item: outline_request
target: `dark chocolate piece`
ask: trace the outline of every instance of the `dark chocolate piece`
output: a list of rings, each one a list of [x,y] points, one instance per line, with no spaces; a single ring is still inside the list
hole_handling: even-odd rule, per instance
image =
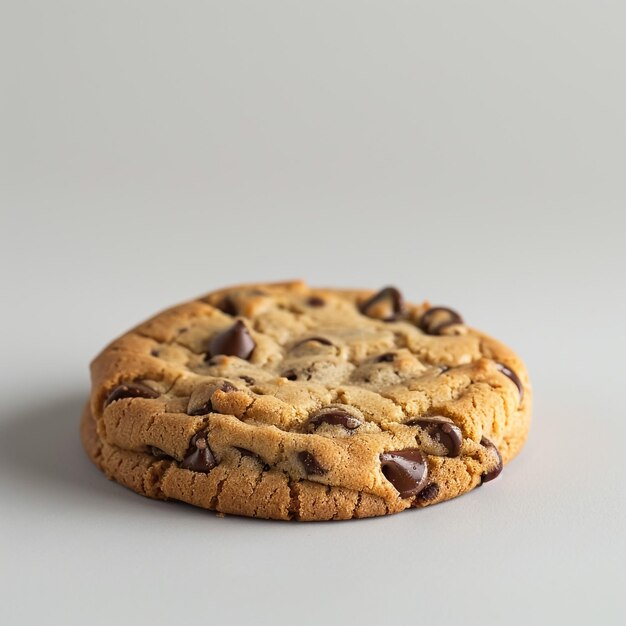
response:
[[[323,409],[310,416],[309,421],[310,426],[315,429],[324,423],[332,425],[340,425],[349,430],[353,430],[359,427],[362,422],[358,419],[340,407],[328,407],[330,408]]]
[[[302,463],[307,474],[310,475],[321,475],[326,474],[328,470],[321,466],[313,454],[312,454],[307,451],[303,451],[298,453],[298,458]]]
[[[404,301],[401,293],[397,288],[389,286],[384,288],[363,303],[360,308],[361,311],[364,315],[385,321],[394,321],[400,318],[404,315]],[[389,310],[383,313],[380,308]]]
[[[495,467],[491,470],[487,472],[482,474],[481,479],[481,484],[491,481],[498,477],[502,471],[503,467],[503,463],[501,455],[498,449],[490,440],[483,436],[481,440],[481,445],[490,450],[497,458],[497,463]]]
[[[506,376],[515,384],[517,388],[519,393],[519,397],[520,401],[523,399],[524,389],[520,379],[516,373],[511,369],[505,365],[501,363],[496,363],[496,366],[499,371]]]
[[[211,450],[208,443],[206,431],[201,431],[192,437],[188,450],[185,457],[181,463],[182,468],[198,472],[207,473],[218,464],[216,459]]]
[[[231,383],[228,381],[224,381],[222,382],[221,382],[217,389],[218,389],[226,393],[230,392],[237,391],[237,387],[236,387]]]
[[[416,499],[421,502],[426,502],[434,499],[438,496],[439,492],[439,485],[436,483],[431,483],[425,487],[422,491],[420,491]]]
[[[132,382],[130,383],[124,383],[119,385],[112,390],[107,397],[104,403],[104,407],[105,407],[118,400],[126,398],[146,398],[151,399],[159,397],[160,393],[140,382]]]
[[[429,417],[421,417],[407,422],[408,425],[417,425],[425,429],[432,438],[442,444],[448,450],[447,457],[459,457],[463,439],[461,430],[448,418],[441,416],[431,416]]]
[[[324,306],[327,302],[322,298],[318,296],[312,296],[308,298],[307,303],[309,306],[317,308]]]
[[[256,344],[243,321],[238,320],[235,324],[226,330],[214,336],[210,342],[209,347],[209,353],[212,357],[218,355],[222,355],[235,356],[244,359],[248,359],[256,346]]]
[[[463,324],[463,318],[455,311],[446,307],[431,307],[421,317],[419,325],[423,331],[430,335],[440,335],[441,331],[450,326],[457,324]]]
[[[381,468],[384,475],[399,493],[401,497],[405,498],[413,496],[420,492],[424,488],[427,478],[428,470],[426,462],[420,450],[415,448],[398,451],[387,452],[380,454]]]

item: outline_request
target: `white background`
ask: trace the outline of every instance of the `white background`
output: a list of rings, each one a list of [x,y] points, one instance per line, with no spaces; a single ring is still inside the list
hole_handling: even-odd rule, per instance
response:
[[[0,624],[10,626],[45,624],[296,624],[619,624],[625,616],[625,370],[626,8],[623,2],[395,2],[315,2],[7,1],[0,1],[0,272],[2,277],[0,415]],[[395,283],[409,297],[457,307],[470,323],[506,341],[527,361],[537,397],[528,446],[493,484],[449,503],[388,518],[344,523],[296,524],[218,517],[187,506],[146,500],[105,479],[87,460],[78,441],[78,417],[89,388],[87,363],[109,340],[162,307],[230,283],[303,277],[313,284],[377,287]]]

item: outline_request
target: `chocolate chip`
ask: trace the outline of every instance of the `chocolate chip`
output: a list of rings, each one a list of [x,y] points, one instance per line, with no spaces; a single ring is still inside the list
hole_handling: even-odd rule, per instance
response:
[[[298,379],[298,376],[296,372],[292,369],[285,371],[281,376],[291,381],[294,381]]]
[[[209,345],[209,352],[211,356],[221,355],[236,356],[243,359],[248,359],[252,353],[256,345],[243,321],[238,320],[235,324],[226,330],[214,336]]]
[[[520,402],[523,399],[524,389],[520,379],[516,373],[511,369],[505,365],[501,363],[496,363],[496,366],[499,371],[506,376],[515,384],[518,389]]]
[[[185,457],[180,464],[182,468],[198,472],[207,473],[218,464],[208,444],[206,431],[201,431],[192,437],[188,450]]]
[[[401,292],[396,287],[385,287],[362,304],[360,310],[364,315],[385,321],[393,321],[402,317],[404,313],[404,304]]]
[[[238,377],[245,382],[250,385],[254,385],[256,381],[255,380],[255,379],[249,376],[245,375],[242,375]]]
[[[317,337],[310,337],[302,340],[294,345],[293,350],[304,344],[310,342],[315,342],[323,345],[332,346],[334,345],[333,342],[325,338],[315,336]]]
[[[257,454],[245,448],[239,447],[235,447],[240,453],[242,457],[250,457],[256,459],[263,467],[263,471],[268,471],[270,468],[269,464],[265,463],[265,461]]]
[[[233,300],[230,296],[225,296],[215,307],[224,313],[228,315],[234,316],[238,315],[238,311],[236,306]]]
[[[159,357],[159,350],[155,349],[152,349],[150,353],[152,357]]]
[[[376,362],[392,362],[396,359],[396,354],[392,352],[388,352],[381,355],[376,358]]]
[[[159,393],[153,389],[142,383],[138,382],[131,382],[133,383],[121,384],[113,389],[107,397],[104,403],[104,407],[118,400],[126,398],[146,398],[151,399],[159,397]]]
[[[417,499],[418,501],[423,502],[431,501],[437,497],[439,493],[439,485],[436,483],[432,483],[419,492]]]
[[[324,306],[326,302],[323,298],[316,296],[312,296],[308,298],[307,303],[309,306],[317,308]]]
[[[406,498],[416,495],[420,490],[424,488],[427,478],[428,471],[426,462],[420,450],[415,448],[400,451],[386,452],[380,455],[382,473],[398,492],[401,497]]]
[[[310,475],[321,475],[326,474],[328,470],[321,466],[317,460],[314,455],[313,455],[307,451],[303,451],[298,453],[298,458],[302,463],[307,474]]]
[[[172,457],[165,452],[159,448],[154,446],[150,446],[150,453],[157,458],[162,459],[171,459]]]
[[[457,312],[449,308],[443,307],[431,307],[421,317],[419,325],[424,332],[430,335],[440,335],[445,328],[458,324],[463,324],[463,319]]]
[[[226,393],[237,391],[237,386],[236,388],[233,384],[228,381],[222,381],[218,387],[218,389]]]
[[[313,430],[314,430],[323,424],[336,425],[340,425],[351,431],[359,427],[362,422],[342,408],[338,407],[328,407],[317,412],[310,416],[308,423]]]
[[[441,416],[432,416],[430,417],[422,417],[407,422],[408,425],[417,425],[424,429],[434,440],[442,444],[447,450],[447,457],[459,457],[463,440],[461,430],[448,418]]]
[[[481,484],[488,482],[497,478],[502,471],[503,467],[503,463],[501,455],[498,449],[490,440],[485,437],[482,437],[480,444],[489,450],[491,454],[497,458],[497,463],[494,469],[482,474],[481,479]]]

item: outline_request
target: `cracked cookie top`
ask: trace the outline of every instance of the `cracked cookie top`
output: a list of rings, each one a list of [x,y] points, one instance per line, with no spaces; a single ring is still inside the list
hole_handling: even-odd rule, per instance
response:
[[[407,303],[397,289],[389,286],[377,292],[309,288],[303,281],[228,288],[162,312],[114,341],[92,363],[91,409],[101,440],[120,449],[148,453],[190,472],[209,473],[219,466],[235,473],[246,457],[264,472],[280,472],[291,482],[310,481],[418,505],[446,499],[495,477],[519,448],[526,434],[523,416],[529,414],[530,388],[525,368],[515,354],[500,343],[467,326],[459,313],[447,307]]]

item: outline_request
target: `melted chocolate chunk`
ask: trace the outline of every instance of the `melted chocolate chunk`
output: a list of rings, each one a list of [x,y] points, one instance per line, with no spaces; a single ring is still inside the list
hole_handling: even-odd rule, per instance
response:
[[[218,355],[222,355],[235,356],[244,359],[248,359],[252,353],[256,345],[243,321],[238,320],[233,326],[213,337],[209,345],[209,353],[211,357]]]
[[[338,408],[329,408],[323,409],[313,414],[309,419],[309,424],[312,428],[314,430],[324,423],[332,425],[340,425],[351,431],[359,427],[362,422],[342,408],[336,407]]]
[[[249,385],[254,385],[256,381],[255,380],[255,379],[249,376],[245,375],[240,375],[239,378],[244,381]]]
[[[327,302],[322,298],[318,296],[312,296],[308,298],[307,303],[309,306],[317,308],[324,306]]]
[[[332,346],[334,345],[333,342],[325,338],[315,336],[317,337],[310,337],[302,340],[294,345],[293,349],[297,348],[302,345],[308,342],[315,342],[323,345]]]
[[[160,352],[159,351],[158,349],[152,349],[150,353],[152,357],[159,357]]]
[[[312,454],[307,451],[303,451],[298,453],[298,458],[302,463],[307,474],[310,475],[321,475],[326,474],[328,470],[321,466],[313,454]]]
[[[421,427],[435,440],[443,445],[448,450],[447,457],[459,457],[463,439],[461,430],[448,418],[436,416],[431,417],[422,417],[410,421],[407,425],[417,425]]]
[[[404,301],[401,293],[396,287],[385,287],[362,304],[360,310],[364,315],[385,321],[393,321],[401,318],[404,314]]]
[[[192,437],[188,450],[185,457],[181,463],[181,468],[203,473],[207,473],[218,464],[216,459],[211,450],[208,444],[206,431],[201,431]]]
[[[392,352],[388,352],[381,355],[376,358],[376,362],[392,362],[396,359],[396,354]]]
[[[492,452],[497,458],[497,463],[495,467],[491,470],[481,475],[481,484],[488,482],[497,478],[502,471],[503,467],[503,463],[501,455],[497,448],[490,440],[483,436],[480,443],[483,446]]]
[[[160,393],[140,382],[131,382],[133,383],[121,384],[113,389],[107,397],[104,403],[103,408],[118,400],[126,398],[146,398],[151,399],[159,397]]]
[[[516,373],[511,369],[501,363],[496,363],[496,366],[499,371],[506,376],[515,384],[517,388],[519,393],[519,397],[520,401],[523,399],[524,389],[520,379]]]
[[[463,319],[457,312],[449,308],[443,307],[431,307],[421,317],[419,325],[424,332],[430,335],[440,335],[442,330],[450,326],[457,324],[463,324]]]
[[[436,483],[432,483],[419,492],[417,499],[421,502],[425,502],[430,501],[434,499],[438,496],[439,492],[439,485]]]
[[[380,456],[382,472],[386,478],[394,487],[402,498],[414,496],[424,488],[427,478],[428,470],[426,462],[420,450],[415,448],[383,453]]]

